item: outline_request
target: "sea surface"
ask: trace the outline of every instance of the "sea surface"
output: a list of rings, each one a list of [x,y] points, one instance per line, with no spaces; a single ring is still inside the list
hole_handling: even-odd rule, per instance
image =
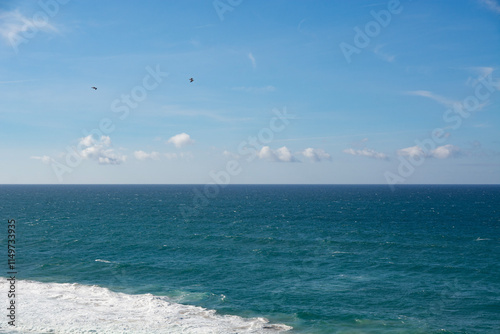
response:
[[[234,185],[209,187],[201,185],[0,185],[0,307],[0,333],[500,333],[500,186],[460,185],[404,185],[391,190],[387,185]],[[8,324],[8,219],[15,219],[15,278],[15,327]]]

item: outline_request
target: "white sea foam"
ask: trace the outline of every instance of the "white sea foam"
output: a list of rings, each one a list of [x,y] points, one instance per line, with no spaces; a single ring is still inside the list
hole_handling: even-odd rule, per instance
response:
[[[112,262],[107,260],[97,259],[94,261],[98,262],[109,263],[114,263]]]
[[[0,328],[7,329],[11,332],[26,333],[140,333],[146,334],[161,333],[279,333],[292,328],[281,324],[269,324],[265,318],[253,318],[249,319],[236,316],[216,314],[215,310],[210,310],[199,307],[170,302],[166,297],[160,297],[149,294],[133,295],[113,292],[103,287],[74,284],[45,283],[21,280],[16,282],[16,327],[9,326],[5,319],[1,321]],[[6,296],[9,288],[9,283],[6,278],[0,277],[0,296]],[[8,299],[3,297],[0,304],[4,311],[7,307]]]

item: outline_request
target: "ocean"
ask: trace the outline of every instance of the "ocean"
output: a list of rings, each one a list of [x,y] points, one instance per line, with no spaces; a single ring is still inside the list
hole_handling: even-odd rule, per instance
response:
[[[0,185],[0,211],[3,224],[0,228],[0,306],[0,333],[500,333],[500,185],[401,185],[392,190],[386,185],[230,185],[218,188],[199,185]],[[15,252],[9,253],[8,242],[15,238]],[[12,300],[15,307],[12,321]]]

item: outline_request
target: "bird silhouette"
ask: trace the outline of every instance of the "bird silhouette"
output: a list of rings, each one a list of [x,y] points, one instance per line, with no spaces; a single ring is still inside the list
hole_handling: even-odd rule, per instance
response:
[[[192,78],[189,79],[191,83],[192,82],[195,80]]]
[[[97,88],[95,87],[91,87],[92,89],[97,90]]]

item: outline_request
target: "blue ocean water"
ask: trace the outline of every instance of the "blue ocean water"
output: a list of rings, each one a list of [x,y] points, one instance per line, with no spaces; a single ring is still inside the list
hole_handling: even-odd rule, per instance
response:
[[[9,327],[3,314],[0,326],[2,332],[82,332],[138,332],[131,321],[125,303],[135,304],[133,314],[150,333],[200,332],[209,333],[279,332],[293,326],[287,333],[494,333],[500,330],[500,186],[409,185],[396,187],[394,191],[384,185],[229,185],[201,199],[204,186],[179,185],[4,185],[0,187],[0,209],[2,220],[15,219],[19,302],[16,328]],[[5,260],[1,276],[7,276],[7,229],[0,234]],[[0,299],[7,300],[6,292],[2,289]],[[203,308],[185,308],[181,305],[199,306]]]

